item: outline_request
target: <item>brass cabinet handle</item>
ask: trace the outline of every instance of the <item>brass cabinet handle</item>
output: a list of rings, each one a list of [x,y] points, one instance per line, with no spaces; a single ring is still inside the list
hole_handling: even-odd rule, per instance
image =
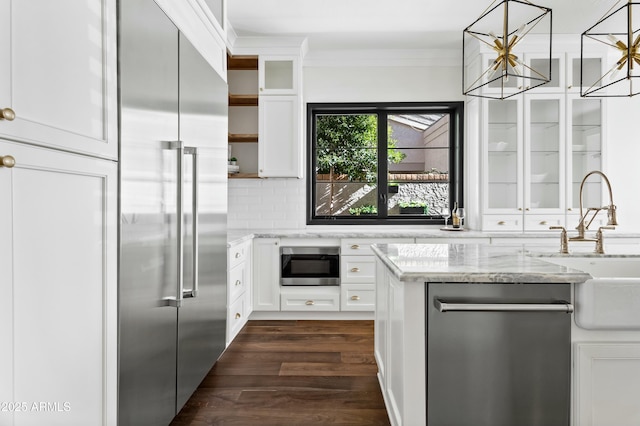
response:
[[[360,271],[359,268],[355,267],[353,268],[351,268],[351,272],[358,272]]]
[[[310,306],[314,305],[314,301],[312,300],[307,300],[305,303],[305,305]]]
[[[10,168],[14,167],[16,163],[15,158],[10,155],[5,155],[7,156],[0,156],[0,167],[3,167]]]
[[[236,313],[235,315],[235,319],[237,319],[241,318],[241,314],[240,313]]]
[[[237,286],[241,284],[241,281],[240,280],[236,280],[235,285]]]
[[[544,220],[540,222],[540,225],[547,225],[547,221],[544,221]]]
[[[572,208],[568,208],[567,211],[572,211]]]
[[[360,300],[360,297],[356,295],[352,295],[354,296],[351,296],[351,300],[358,301],[356,300]]]
[[[360,248],[359,245],[355,244],[351,246],[351,249],[356,250]]]
[[[12,120],[14,120],[16,116],[14,111],[10,108],[5,108],[0,110],[0,120],[14,121]]]
[[[505,221],[500,221],[496,224],[501,225],[505,225]]]

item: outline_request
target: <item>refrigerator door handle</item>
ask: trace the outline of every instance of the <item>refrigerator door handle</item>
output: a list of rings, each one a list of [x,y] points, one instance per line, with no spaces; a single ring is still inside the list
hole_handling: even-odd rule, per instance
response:
[[[183,294],[184,254],[183,244],[184,236],[183,224],[184,220],[183,197],[182,185],[183,179],[184,153],[185,148],[182,141],[166,141],[162,143],[164,149],[173,150],[177,150],[177,187],[176,212],[177,250],[177,273],[176,296],[166,297],[163,300],[166,306],[177,307],[181,307],[183,299]]]
[[[192,260],[193,280],[191,289],[183,290],[182,293],[184,298],[193,298],[197,297],[198,289],[198,259],[199,255],[198,232],[198,178],[198,155],[196,147],[184,147],[184,155],[191,155],[193,160],[192,173],[192,250],[193,256]]]
[[[434,306],[440,312],[554,312],[571,313],[575,310],[572,304],[563,301],[562,303],[452,303],[434,297]]]

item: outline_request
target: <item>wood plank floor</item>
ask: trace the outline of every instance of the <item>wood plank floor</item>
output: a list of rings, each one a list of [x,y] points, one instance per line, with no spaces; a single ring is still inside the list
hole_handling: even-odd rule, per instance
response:
[[[260,426],[329,425],[390,425],[376,376],[377,368],[373,355],[374,347],[373,321],[249,321],[215,365],[188,402],[171,424],[173,426],[225,425]]]

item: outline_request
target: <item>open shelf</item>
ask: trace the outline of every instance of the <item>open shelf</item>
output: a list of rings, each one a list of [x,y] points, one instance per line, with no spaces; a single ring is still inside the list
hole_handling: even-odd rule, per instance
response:
[[[258,56],[228,56],[228,60],[227,67],[228,70],[258,70]]]
[[[229,106],[258,106],[258,94],[229,94]]]
[[[248,56],[228,56],[228,79],[230,93],[228,95],[229,117],[229,124],[228,143],[232,147],[230,155],[238,158],[238,164],[241,164],[241,173],[228,173],[228,179],[258,179],[257,166],[259,136],[258,131],[258,107],[259,103],[258,80],[259,59],[257,55]]]
[[[228,178],[233,179],[252,179],[259,178],[259,177],[257,173],[230,173],[229,175],[228,173]]]
[[[258,141],[258,134],[231,134],[231,132],[228,136],[228,142],[231,143],[257,143]]]

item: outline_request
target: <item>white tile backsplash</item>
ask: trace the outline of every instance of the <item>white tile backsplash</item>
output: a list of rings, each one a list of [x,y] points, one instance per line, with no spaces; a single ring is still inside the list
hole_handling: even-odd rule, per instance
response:
[[[305,214],[306,192],[305,181],[301,179],[284,179],[271,178],[267,179],[228,179],[228,218],[227,223],[229,229],[303,229],[306,225]]]

